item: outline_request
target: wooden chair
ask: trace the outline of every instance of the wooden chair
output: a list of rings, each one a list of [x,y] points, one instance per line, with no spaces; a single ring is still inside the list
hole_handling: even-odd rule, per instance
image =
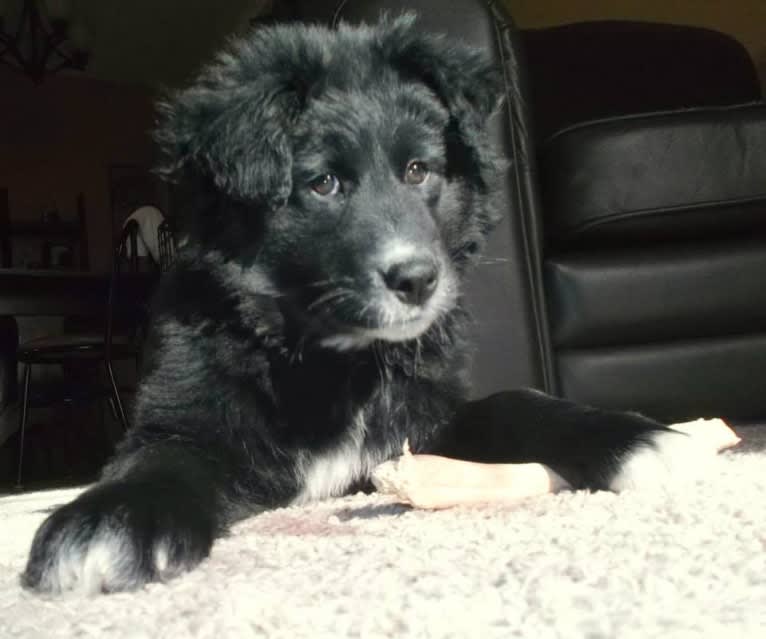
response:
[[[67,333],[30,340],[19,346],[17,359],[24,367],[21,392],[19,453],[17,479],[18,488],[22,486],[25,434],[32,396],[30,392],[32,367],[36,365],[58,365],[65,366],[69,363],[88,361],[102,363],[108,380],[108,385],[105,389],[101,384],[77,386],[63,384],[35,399],[37,406],[50,405],[61,401],[72,402],[107,398],[113,413],[125,430],[130,426],[114,374],[113,365],[114,361],[133,360],[139,368],[141,339],[147,316],[148,297],[155,275],[139,273],[136,247],[138,227],[134,221],[125,226],[115,249],[103,330],[94,332]]]
[[[166,272],[170,267],[175,259],[176,250],[175,239],[175,232],[173,222],[166,218],[164,222],[159,226],[158,231],[159,261],[159,268],[161,272]]]

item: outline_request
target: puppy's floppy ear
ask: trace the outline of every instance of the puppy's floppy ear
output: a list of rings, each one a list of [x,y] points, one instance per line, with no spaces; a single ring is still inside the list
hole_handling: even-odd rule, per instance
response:
[[[321,51],[310,41],[280,26],[258,30],[246,38],[232,43],[211,65],[204,69],[191,87],[176,93],[159,105],[160,117],[155,135],[164,157],[158,171],[173,182],[187,176],[208,178],[220,189],[236,199],[261,201],[276,208],[286,201],[292,189],[291,171],[292,159],[289,138],[290,128],[310,88],[310,78],[318,75],[317,66],[321,64]]]
[[[451,40],[441,34],[425,33],[416,29],[416,15],[405,14],[392,20],[387,18],[383,20],[380,45],[386,59],[403,74],[413,76],[425,82],[444,100],[450,110],[464,111],[482,120],[486,119],[501,104],[503,93],[503,79],[499,67],[491,61],[486,51],[468,45],[458,40]]]
[[[404,77],[422,82],[431,88],[447,107],[463,142],[473,154],[481,173],[498,165],[498,159],[487,144],[486,133],[487,120],[501,105],[504,94],[504,83],[501,70],[485,51],[437,34],[424,33],[416,28],[414,14],[406,14],[392,20],[385,20],[381,26],[379,45],[383,56]]]

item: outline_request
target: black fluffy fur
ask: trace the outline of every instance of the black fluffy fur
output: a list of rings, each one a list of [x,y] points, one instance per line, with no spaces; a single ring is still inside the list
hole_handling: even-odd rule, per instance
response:
[[[458,286],[497,218],[495,199],[504,167],[486,134],[485,123],[499,105],[503,78],[482,52],[418,30],[409,16],[362,28],[285,26],[262,29],[237,42],[205,69],[192,87],[171,97],[162,107],[158,138],[166,155],[162,171],[186,190],[190,203],[182,214],[183,246],[175,269],[164,278],[155,306],[146,369],[138,393],[135,422],[97,486],[52,514],[36,534],[22,584],[41,591],[127,589],[189,569],[207,555],[214,540],[235,520],[259,510],[346,491],[369,477],[372,467],[398,453],[407,437],[413,449],[484,461],[545,462],[577,488],[607,488],[623,457],[663,427],[645,418],[585,409],[529,391],[506,392],[481,402],[467,403],[466,317]],[[440,282],[452,285],[422,333],[400,339],[376,304],[388,294],[375,278],[376,256],[391,237],[407,242],[438,262]],[[318,197],[309,184],[327,172],[338,176],[342,189],[336,197]],[[413,158],[427,163],[431,174],[422,186],[403,183],[404,169]],[[109,564],[95,573],[85,565],[98,550]],[[377,329],[391,332],[378,339],[349,339]],[[348,472],[321,463],[333,455]]]

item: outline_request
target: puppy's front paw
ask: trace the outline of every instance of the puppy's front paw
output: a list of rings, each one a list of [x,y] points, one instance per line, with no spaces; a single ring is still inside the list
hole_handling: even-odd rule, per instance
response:
[[[676,482],[702,477],[711,466],[715,456],[719,451],[737,444],[741,440],[721,419],[701,420],[671,425],[668,429],[651,433],[624,455],[618,472],[610,484],[611,489],[617,491],[634,488],[666,486]]]
[[[96,486],[72,502],[54,511],[42,524],[35,535],[26,568],[21,577],[22,586],[33,590],[54,593],[74,591],[90,594],[135,589],[150,581],[165,580],[193,567],[209,554],[214,535],[212,518],[177,487],[158,485],[151,482],[114,482]]]

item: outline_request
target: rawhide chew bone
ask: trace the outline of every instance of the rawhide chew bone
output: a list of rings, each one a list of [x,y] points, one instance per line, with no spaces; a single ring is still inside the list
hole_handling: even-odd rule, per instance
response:
[[[379,465],[373,472],[372,481],[379,492],[393,495],[400,501],[422,509],[442,509],[456,506],[486,503],[513,503],[522,499],[568,488],[568,483],[549,468],[539,463],[511,464],[488,464],[471,462],[432,455],[413,455],[405,440],[402,456]],[[694,445],[689,454],[700,451],[711,455],[742,441],[721,418],[697,420],[670,425],[671,429],[688,435]]]
[[[555,491],[569,486],[563,479],[541,464],[488,464],[471,462],[432,455],[412,455],[407,441],[405,441],[402,457],[380,464],[373,472],[372,481],[379,492],[394,495],[401,501],[418,508],[431,509],[441,509],[455,506],[495,502],[515,502],[528,497]]]
[[[685,433],[703,445],[708,445],[716,451],[720,451],[738,444],[742,440],[721,418],[713,418],[711,419],[699,419],[687,422],[672,424],[668,428]]]

